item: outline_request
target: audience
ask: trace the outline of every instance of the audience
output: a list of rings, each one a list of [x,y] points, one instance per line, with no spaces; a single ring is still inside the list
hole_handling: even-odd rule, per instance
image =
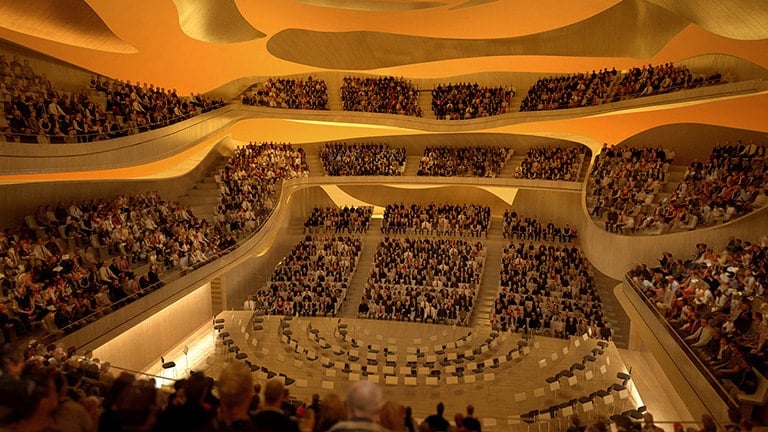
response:
[[[528,150],[524,159],[514,173],[515,178],[531,179],[571,181],[578,181],[580,172],[586,153],[586,148],[582,146],[577,147],[533,147]]]
[[[362,247],[362,239],[345,236],[330,236],[314,237],[308,235],[294,247],[275,269],[265,287],[256,294],[257,308],[274,315],[311,316],[335,316],[344,299],[349,282],[355,270]]]
[[[447,322],[466,325],[471,314],[482,274],[486,252],[482,242],[472,243],[456,239],[417,239],[385,237],[377,248],[371,273],[367,281],[358,311],[361,316],[378,319],[427,322]]]
[[[674,66],[671,62],[660,66],[649,65],[631,68],[625,73],[618,73],[615,68],[610,71],[606,69],[590,73],[584,73],[539,79],[529,90],[520,107],[520,111],[537,111],[573,108],[596,105],[603,103],[659,94],[685,89],[689,89],[723,82],[720,73],[716,72],[709,75],[695,76],[684,66]]]
[[[490,221],[491,212],[490,207],[471,204],[456,205],[451,203],[442,205],[432,204],[425,205],[417,204],[406,205],[401,203],[387,205],[384,212],[381,231],[385,234],[411,234],[449,236],[470,236],[475,237],[486,236]]]
[[[605,215],[605,230],[626,234],[657,234],[695,229],[700,226],[708,226],[725,223],[768,204],[765,188],[768,184],[768,172],[765,168],[765,146],[739,141],[733,145],[729,143],[715,146],[705,163],[696,159],[690,163],[683,177],[668,196],[659,201],[655,200],[666,181],[666,174],[671,160],[663,149],[609,148],[604,146],[594,165],[590,180],[591,194],[587,199],[593,217],[600,219]]]
[[[591,215],[599,220],[605,217],[605,227],[607,231],[623,233],[642,232],[650,234],[658,234],[669,229],[653,210],[656,196],[660,193],[667,180],[666,174],[674,155],[661,147],[651,148],[643,148],[624,146],[609,147],[605,143],[593,165],[589,180],[587,203]],[[641,222],[636,224],[635,219]]]
[[[394,148],[385,143],[357,143],[353,144],[341,143],[329,143],[322,146],[319,154],[326,174],[332,176],[398,176],[403,174],[406,162],[406,152],[405,147]]]
[[[454,84],[439,85],[432,90],[432,110],[438,120],[461,120],[492,116],[507,113],[511,102],[515,95],[515,90],[511,87],[488,87],[477,84],[462,83]]]
[[[278,197],[282,180],[300,177],[307,177],[309,170],[303,148],[295,148],[289,143],[250,143],[245,146],[239,147],[235,150],[218,178],[221,199],[217,206],[215,219],[216,223],[224,232],[237,234],[254,232],[264,223],[271,212]]]
[[[332,233],[367,233],[370,220],[374,208],[370,206],[360,207],[346,207],[337,207],[313,208],[312,213],[304,223],[304,229],[305,233],[312,233],[317,232]]]
[[[672,231],[691,229],[701,225],[709,226],[725,223],[761,207],[768,203],[764,190],[768,185],[768,173],[765,146],[739,141],[735,144],[716,145],[705,162],[695,160],[689,164],[683,178],[674,190],[669,198],[661,201],[655,212]]]
[[[259,83],[254,85],[242,95],[242,104],[262,106],[273,108],[319,110],[327,110],[328,99],[327,86],[324,80],[315,78],[310,75],[306,80],[299,79],[270,78],[264,83]]]
[[[505,147],[493,146],[451,147],[434,147],[430,146],[425,148],[423,156],[420,161],[417,176],[441,176],[445,177],[456,176],[466,176],[494,178],[498,176],[502,168],[512,154],[512,150]]]
[[[391,76],[385,76],[373,78],[363,78],[351,76],[346,76],[343,80],[341,91],[342,107],[344,111],[351,111],[392,114],[422,117],[422,112],[419,102],[420,90],[411,82],[404,79]]]
[[[763,296],[768,282],[768,236],[763,236],[755,243],[732,237],[723,250],[717,252],[703,243],[698,244],[694,253],[689,259],[677,258],[665,252],[656,265],[638,264],[628,273],[637,287],[645,294],[649,304],[655,306],[681,338],[731,393],[734,399],[738,393],[752,394],[756,389],[757,381],[753,372],[754,368],[765,374],[768,369],[768,350],[765,343],[768,338],[768,325],[763,313],[756,308],[758,298]]]
[[[189,372],[175,382],[171,389],[158,386],[154,378],[146,379],[128,372],[122,372],[108,383],[101,379],[100,360],[87,353],[83,355],[52,345],[47,347],[34,342],[21,354],[4,346],[0,354],[0,365],[12,364],[17,373],[10,375],[4,367],[0,376],[0,428],[19,431],[36,430],[162,431],[166,430],[273,431],[409,431],[413,430],[444,431],[452,430],[481,431],[481,423],[475,418],[473,405],[468,405],[466,417],[458,413],[453,424],[445,417],[446,404],[438,402],[435,412],[426,417],[417,429],[410,407],[403,408],[402,401],[385,400],[380,386],[368,380],[361,380],[349,386],[345,401],[335,392],[315,397],[309,406],[291,397],[282,379],[263,380],[263,404],[253,412],[248,411],[254,388],[261,389],[262,381],[254,385],[253,376],[246,362],[230,362],[224,365],[217,380],[200,372]],[[641,423],[632,420],[625,414],[611,417],[618,430],[659,431],[650,412],[646,412]],[[609,430],[609,420],[600,414],[594,424],[582,426],[577,415],[570,421],[577,428],[567,428],[571,432]],[[729,423],[724,426],[726,431],[751,430],[751,421],[742,418],[738,409],[729,410]],[[88,416],[86,421],[98,426],[81,429],[69,427],[59,422],[66,414],[74,412]],[[715,418],[705,414],[701,421],[707,431],[717,429]]]
[[[520,111],[538,111],[574,108],[597,105],[602,103],[608,98],[612,82],[618,74],[615,68],[611,70],[603,69],[589,73],[579,73],[571,75],[546,78],[539,79],[528,91],[520,106]]]
[[[588,262],[583,254],[575,246],[558,248],[554,246],[527,244],[522,242],[509,244],[503,251],[500,278],[500,290],[492,311],[492,326],[504,331],[509,330],[560,337],[587,334],[595,338],[600,338],[600,330],[606,324],[601,308],[601,303]]]
[[[571,243],[577,236],[577,229],[567,224],[563,227],[558,226],[551,222],[544,224],[535,218],[527,217],[524,218],[515,211],[506,208],[503,218],[503,235],[505,239],[533,240],[537,241],[558,242],[562,242]]]
[[[4,289],[8,320],[19,334],[29,332],[34,324],[42,322],[50,332],[72,331],[162,285],[160,274],[169,269],[185,270],[197,267],[229,251],[233,243],[227,236],[177,203],[164,201],[156,192],[122,194],[112,200],[96,199],[68,204],[61,202],[56,206],[41,206],[36,219],[41,225],[37,232],[29,231],[16,234],[9,230],[0,235],[0,257],[3,261],[3,278],[8,282]],[[70,246],[65,243],[64,234],[71,242]]]
[[[71,92],[56,88],[45,75],[37,74],[26,59],[21,67],[4,68],[0,76],[0,96],[5,100],[2,111],[9,128],[5,131],[6,139],[24,143],[79,143],[99,141],[156,129],[223,106],[223,100],[216,100],[197,94],[186,98],[178,96],[175,90],[156,88],[152,85],[118,81],[94,75],[80,91]],[[0,56],[0,64],[6,64],[4,56]]]
[[[666,93],[679,90],[695,88],[704,85],[717,84],[721,82],[721,73],[714,73],[708,76],[694,76],[686,66],[676,66],[672,63],[665,63],[664,65],[654,66],[650,64],[640,67],[633,67],[627,71],[616,85],[612,98],[612,102],[628,99]]]

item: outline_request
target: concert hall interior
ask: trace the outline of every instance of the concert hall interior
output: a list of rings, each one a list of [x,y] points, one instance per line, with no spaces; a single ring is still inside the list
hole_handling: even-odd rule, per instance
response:
[[[342,396],[358,380],[378,382],[386,400],[412,407],[415,419],[426,418],[442,400],[448,419],[472,403],[486,431],[567,430],[573,413],[585,424],[626,416],[639,425],[648,411],[661,429],[677,432],[676,423],[699,430],[703,415],[710,415],[723,431],[734,410],[758,426],[768,425],[768,306],[762,289],[768,284],[768,155],[765,150],[768,127],[768,4],[750,0],[675,1],[671,0],[288,0],[270,3],[241,0],[42,0],[31,2],[4,0],[0,19],[0,289],[3,356],[19,350],[70,366],[102,365],[152,379],[167,392],[193,369],[214,378],[235,361],[249,364],[255,382],[281,377],[297,404],[333,392]]]

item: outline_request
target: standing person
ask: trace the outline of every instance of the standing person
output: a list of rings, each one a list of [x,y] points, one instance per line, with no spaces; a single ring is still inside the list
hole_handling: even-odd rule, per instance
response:
[[[285,388],[282,382],[277,379],[272,379],[265,384],[264,394],[263,409],[256,413],[252,418],[255,431],[262,432],[299,432],[299,425],[284,414],[281,408],[285,394]]]
[[[384,432],[387,430],[377,423],[382,405],[382,392],[379,386],[369,381],[359,381],[352,385],[348,391],[347,400],[347,405],[349,420],[339,422],[330,429],[330,432]]]
[[[613,332],[611,328],[609,323],[606,321],[601,329],[600,336],[600,338],[604,340],[609,342],[612,341]]]
[[[423,422],[428,426],[430,431],[435,432],[445,432],[449,429],[450,425],[448,421],[444,416],[444,405],[442,402],[438,402],[436,409],[436,413],[429,416]]]
[[[463,424],[466,429],[470,431],[477,432],[482,432],[480,421],[474,416],[474,405],[468,405],[466,409],[467,415],[464,417]]]

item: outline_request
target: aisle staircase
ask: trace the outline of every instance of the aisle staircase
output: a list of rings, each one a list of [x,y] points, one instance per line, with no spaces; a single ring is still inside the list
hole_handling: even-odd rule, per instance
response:
[[[628,348],[629,344],[630,324],[629,318],[618,301],[614,293],[614,289],[621,281],[613,279],[597,271],[593,268],[592,270],[594,274],[596,287],[601,299],[604,316],[610,324],[613,331],[613,340],[617,348]]]
[[[516,152],[511,155],[505,164],[502,168],[498,177],[501,178],[513,178],[516,170],[521,164],[525,157],[525,153],[521,152]]]
[[[501,219],[493,219],[489,229],[487,238],[483,240],[486,250],[486,257],[482,279],[469,324],[470,327],[480,326],[490,328],[490,314],[494,303],[498,293],[499,283],[499,276],[501,268],[501,258],[503,249],[506,241],[503,237],[503,223]]]
[[[304,147],[306,157],[306,161],[309,169],[309,177],[320,177],[325,175],[322,162],[319,155],[319,146],[315,146],[310,149]]]
[[[363,236],[363,247],[356,268],[355,272],[350,281],[345,300],[340,309],[338,315],[341,318],[357,318],[358,307],[364,291],[365,282],[369,278],[373,263],[373,258],[377,248],[383,237],[381,230],[381,225],[382,219],[372,219],[367,234]]]
[[[228,158],[221,157],[206,177],[202,178],[189,190],[183,195],[177,197],[177,201],[183,206],[189,207],[194,215],[200,219],[204,218],[211,224],[214,219],[215,209],[218,203],[219,197],[219,188],[215,178],[227,163]]]

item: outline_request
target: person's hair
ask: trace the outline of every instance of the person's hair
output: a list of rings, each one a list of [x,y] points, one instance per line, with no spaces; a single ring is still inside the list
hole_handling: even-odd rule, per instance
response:
[[[33,416],[37,411],[43,399],[51,395],[51,390],[55,388],[54,378],[57,373],[55,368],[36,365],[28,368],[29,364],[25,366],[20,379],[9,377],[0,377],[0,421],[0,425],[10,425]]]
[[[474,413],[474,406],[470,404],[470,405],[467,406],[466,410],[468,415],[472,416]]]
[[[338,422],[346,419],[346,408],[340,397],[335,393],[329,393],[319,401],[319,405],[318,418],[317,416],[315,430],[325,431],[329,429]]]
[[[187,397],[187,401],[197,403],[201,401],[203,396],[205,395],[208,388],[207,380],[205,374],[201,372],[191,372],[184,386],[185,393]]]
[[[402,405],[392,401],[386,401],[381,408],[379,416],[379,421],[381,425],[390,431],[394,432],[403,431],[405,423],[404,409]]]
[[[275,379],[270,379],[266,384],[264,390],[264,400],[267,405],[273,405],[277,403],[283,397],[284,393],[284,386],[281,380]]]
[[[352,417],[356,417],[373,419],[380,410],[382,402],[382,392],[379,386],[368,381],[359,381],[352,385],[349,389],[347,401],[349,413]]]
[[[444,412],[444,406],[443,402],[439,402],[437,405],[436,410],[438,415],[442,415]]]
[[[157,392],[153,382],[149,380],[137,380],[124,388],[117,397],[114,404],[114,410],[123,427],[138,427],[146,424],[150,417],[157,412]]]
[[[220,375],[218,385],[219,395],[222,406],[227,408],[235,406],[244,402],[248,403],[253,394],[253,386],[250,368],[242,362],[232,362],[223,369]]]

